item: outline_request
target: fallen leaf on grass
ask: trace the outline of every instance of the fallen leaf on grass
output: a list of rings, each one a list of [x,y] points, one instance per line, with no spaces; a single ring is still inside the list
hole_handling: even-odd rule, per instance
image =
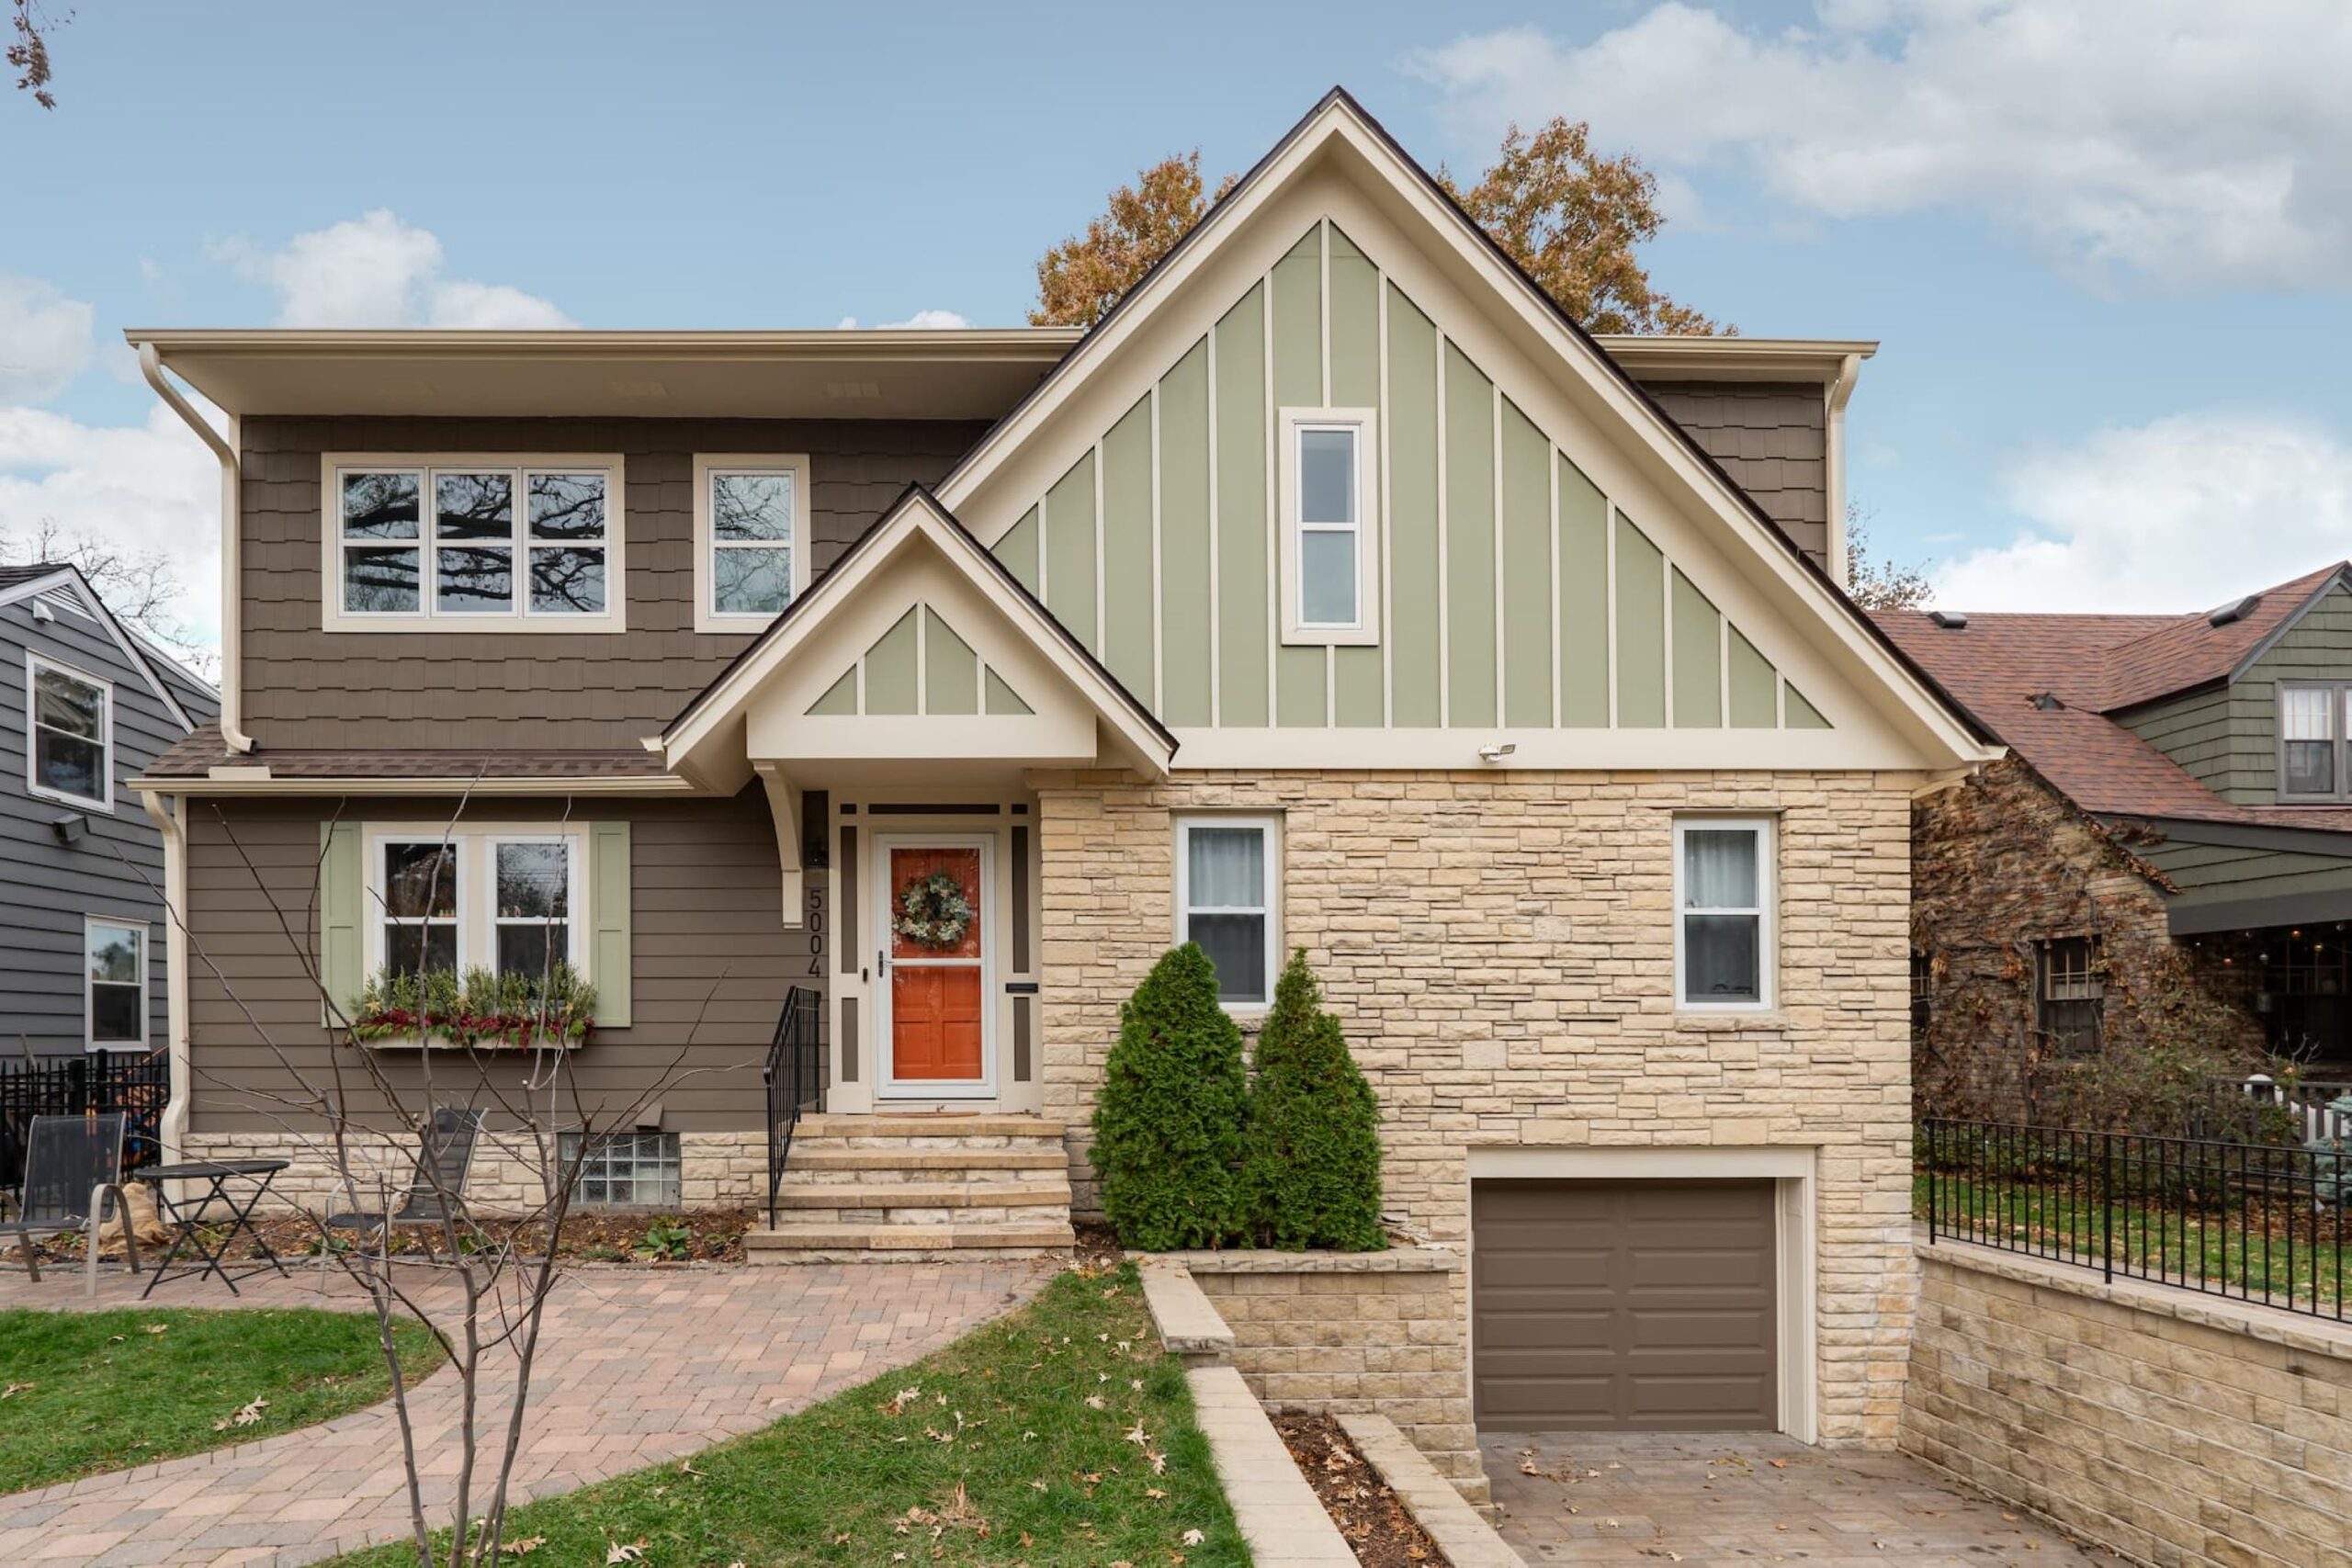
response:
[[[1145,1431],[1139,1419],[1136,1424],[1124,1435],[1125,1440],[1141,1447],[1148,1448],[1152,1439],[1149,1434]]]
[[[608,1542],[607,1553],[605,1561],[607,1568],[613,1568],[616,1565],[644,1561],[645,1553],[645,1541],[640,1538],[637,1542],[626,1544]]]
[[[547,1538],[542,1535],[518,1539],[502,1543],[500,1550],[503,1553],[511,1553],[518,1556],[528,1554],[545,1545]]]
[[[1148,1500],[1160,1500],[1165,1498],[1168,1495],[1164,1490],[1157,1488],[1147,1488],[1145,1495]]]
[[[152,1335],[162,1335],[167,1332],[170,1325],[166,1322],[141,1325],[142,1332]]]
[[[1101,1394],[1089,1394],[1083,1402],[1090,1408],[1097,1410],[1102,1410],[1107,1408],[1107,1402]]]
[[[1182,1545],[1189,1547],[1197,1547],[1204,1542],[1204,1533],[1197,1529],[1189,1529],[1183,1532],[1180,1539]]]
[[[706,1473],[695,1468],[690,1460],[680,1461],[678,1469],[680,1473],[695,1477],[704,1477]]]
[[[0,1400],[4,1400],[22,1392],[29,1391],[38,1386],[34,1382],[8,1382],[4,1388],[0,1388]]]
[[[224,1433],[235,1427],[245,1427],[258,1423],[262,1418],[262,1411],[267,1407],[269,1402],[264,1398],[256,1398],[239,1409],[232,1416],[215,1421],[212,1430]]]

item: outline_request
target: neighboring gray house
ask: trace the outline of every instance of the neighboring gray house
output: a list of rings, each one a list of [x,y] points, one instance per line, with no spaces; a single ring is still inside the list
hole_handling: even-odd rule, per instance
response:
[[[9,761],[0,770],[0,1051],[62,1056],[96,1047],[143,1049],[163,1042],[167,1022],[161,832],[126,782],[219,710],[218,695],[114,618],[79,570],[68,564],[0,567],[0,744]]]

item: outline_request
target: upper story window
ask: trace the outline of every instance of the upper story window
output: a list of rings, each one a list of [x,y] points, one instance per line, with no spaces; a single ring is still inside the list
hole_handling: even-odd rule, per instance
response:
[[[34,654],[27,655],[27,780],[33,795],[71,806],[111,810],[111,686],[107,682]]]
[[[706,633],[763,630],[807,586],[811,563],[808,558],[809,464],[805,455],[701,455],[695,461],[695,629]]]
[[[1687,1010],[1761,1010],[1771,1006],[1775,954],[1772,830],[1769,818],[1690,818],[1675,822],[1677,1005]]]
[[[448,630],[460,624],[486,630],[616,631],[624,628],[622,461],[618,457],[330,456],[326,463],[325,574],[328,588],[322,625],[329,630]]]
[[[1282,412],[1283,636],[1286,643],[1369,645],[1379,641],[1376,434],[1374,411],[1285,409]]]
[[[1272,980],[1279,970],[1280,936],[1276,916],[1279,823],[1271,817],[1207,816],[1177,819],[1176,940],[1198,943],[1216,966],[1220,1000],[1228,1008],[1259,1009],[1271,1003]]]
[[[562,964],[584,974],[587,967],[583,925],[573,914],[584,906],[585,840],[578,830],[516,828],[378,829],[371,834],[368,853],[369,970],[377,972],[464,972],[479,968],[537,981]]]
[[[2352,704],[2352,684],[2290,684],[2282,682],[2277,689],[2278,745],[2277,796],[2282,801],[2341,801],[2352,797],[2352,781],[2347,781],[2346,747],[2347,705]]]

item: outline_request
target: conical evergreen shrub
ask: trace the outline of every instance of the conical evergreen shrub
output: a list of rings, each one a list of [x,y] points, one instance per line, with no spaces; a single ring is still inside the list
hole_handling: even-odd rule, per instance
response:
[[[1111,1053],[1093,1119],[1092,1162],[1102,1179],[1103,1208],[1123,1247],[1156,1250],[1217,1246],[1234,1238],[1240,1229],[1237,1181],[1246,1103],[1246,1077],[1239,1030],[1220,1005],[1214,965],[1199,946],[1189,942],[1166,953],[1123,1007],[1121,1032]]]
[[[1386,1245],[1379,1216],[1381,1190],[1378,1101],[1351,1056],[1338,1019],[1322,1010],[1320,989],[1299,948],[1282,975],[1257,1046],[1245,1141],[1241,1190],[1250,1231],[1260,1243],[1284,1249],[1378,1250]]]

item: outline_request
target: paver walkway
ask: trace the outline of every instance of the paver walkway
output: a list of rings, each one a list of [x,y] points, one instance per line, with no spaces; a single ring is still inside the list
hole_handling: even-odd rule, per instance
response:
[[[2029,1565],[2032,1568],[2114,1568],[2111,1554],[2086,1551],[2025,1515],[1955,1489],[1912,1458],[1893,1452],[1816,1450],[1785,1438],[1747,1433],[1711,1437],[1555,1433],[1532,1438],[1482,1432],[1481,1444],[1506,1540],[1535,1568],[1556,1562],[1582,1568],[1651,1568],[1673,1561],[1690,1568],[1785,1562],[1821,1568]]]
[[[528,1428],[515,1474],[520,1498],[551,1495],[700,1450],[927,1353],[1028,1298],[1050,1274],[1050,1263],[954,1263],[650,1269],[579,1268],[550,1299],[535,1368]],[[0,1564],[302,1564],[408,1533],[409,1514],[393,1406],[388,1402],[334,1421],[250,1444],[0,1498]],[[418,1387],[410,1402],[424,1448],[445,1457],[425,1486],[428,1517],[445,1518],[454,1488],[459,1382],[446,1367]],[[240,1300],[216,1286],[165,1285],[150,1305],[366,1307],[364,1295],[339,1278],[322,1297],[313,1276],[298,1268],[296,1281],[246,1281]],[[0,1305],[83,1309],[79,1278],[62,1268],[34,1288],[19,1275],[0,1281]],[[502,1419],[513,1367],[510,1359],[483,1382],[485,1443]],[[103,1282],[97,1307],[135,1304],[135,1282],[117,1275]],[[447,1310],[447,1289],[438,1287],[426,1310]]]

